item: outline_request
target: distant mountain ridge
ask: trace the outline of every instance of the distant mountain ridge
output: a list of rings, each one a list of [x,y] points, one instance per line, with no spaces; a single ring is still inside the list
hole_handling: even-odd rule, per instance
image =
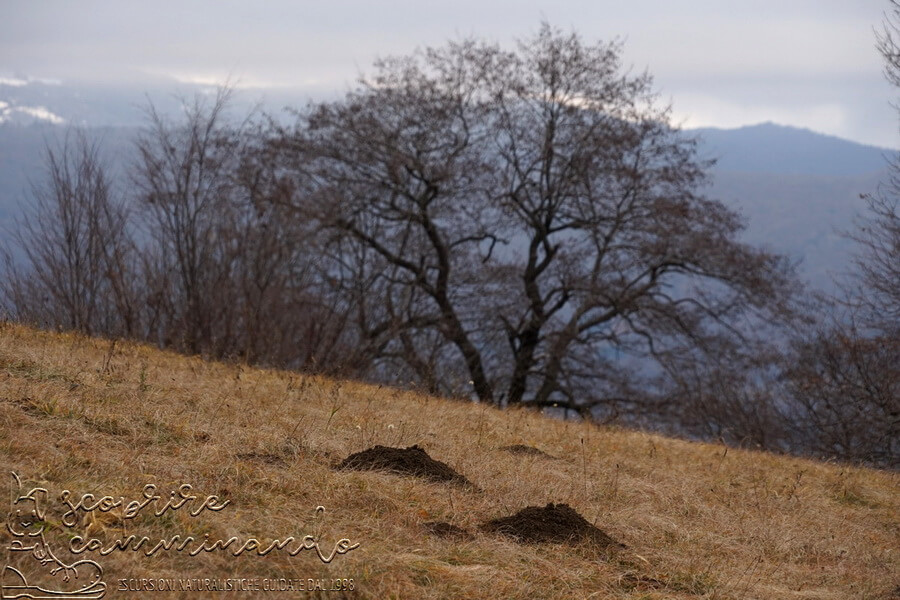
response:
[[[143,125],[146,119],[146,108],[150,100],[159,113],[173,117],[181,113],[182,100],[190,101],[196,96],[213,96],[217,86],[178,82],[168,78],[154,78],[139,82],[129,82],[118,85],[33,79],[26,76],[0,77],[0,124],[30,125],[37,123],[63,124],[87,127],[131,127]],[[312,97],[325,98],[321,91],[284,88],[271,89],[257,88],[237,88],[232,98],[232,111],[237,117],[257,107],[272,113],[280,112],[286,106],[302,106]]]
[[[898,151],[866,145],[805,129],[768,122],[734,129],[704,128],[687,130],[687,134],[700,135],[702,154],[708,158],[717,158],[717,170],[786,175],[846,176],[864,175],[883,170],[886,166],[886,156]]]
[[[685,130],[684,134],[698,138],[701,158],[718,160],[711,172],[710,197],[719,198],[742,213],[750,226],[743,237],[750,243],[761,244],[802,262],[801,275],[818,288],[833,289],[832,276],[848,269],[853,245],[838,233],[852,228],[854,217],[865,208],[859,194],[873,193],[886,178],[887,159],[898,151],[870,146],[795,127],[764,123],[733,129],[704,128]],[[133,84],[116,88],[24,79],[0,79],[0,118],[0,156],[0,229],[17,214],[19,201],[28,200],[28,182],[41,179],[41,155],[45,141],[60,140],[69,124],[86,126],[103,140],[105,153],[124,166],[128,159],[131,138],[143,120],[141,109],[150,97],[163,114],[178,115],[179,107],[178,95],[185,98],[211,93],[213,87],[155,81],[146,94]],[[310,96],[281,90],[269,96],[263,108],[283,115],[284,106],[304,106]],[[238,116],[252,105],[251,99],[263,91],[240,92],[233,113]],[[54,125],[39,108],[63,120],[65,125]]]
[[[765,123],[734,129],[702,128],[685,132],[699,137],[701,156],[718,160],[712,170],[710,195],[739,210],[749,223],[744,236],[748,242],[762,245],[800,262],[800,276],[816,288],[833,292],[836,279],[841,280],[851,268],[854,245],[844,234],[853,229],[855,218],[866,209],[861,195],[875,193],[887,177],[888,161],[898,151],[870,146],[801,128]]]

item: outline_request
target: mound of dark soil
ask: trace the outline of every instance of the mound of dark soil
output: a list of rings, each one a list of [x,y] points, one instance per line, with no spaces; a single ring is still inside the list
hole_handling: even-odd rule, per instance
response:
[[[426,522],[422,524],[422,527],[432,534],[440,537],[461,539],[466,540],[470,540],[475,539],[473,535],[464,529],[446,522],[438,521],[433,522]]]
[[[557,458],[537,448],[531,446],[520,444],[516,444],[514,445],[505,446],[498,448],[500,449],[514,454],[540,457],[554,460]]]
[[[481,525],[484,531],[500,533],[511,537],[522,543],[572,543],[587,542],[603,548],[625,547],[590,523],[566,504],[550,504],[545,507],[527,507],[512,516],[495,519]]]
[[[458,473],[447,464],[433,459],[421,448],[416,445],[403,449],[377,445],[372,448],[350,455],[338,465],[337,469],[368,470],[379,470],[419,477],[435,482],[444,482],[476,487],[463,476]]]

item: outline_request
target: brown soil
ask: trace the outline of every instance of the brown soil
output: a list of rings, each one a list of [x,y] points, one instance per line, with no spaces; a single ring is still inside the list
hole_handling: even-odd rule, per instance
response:
[[[531,446],[519,444],[505,446],[498,448],[500,449],[514,454],[540,457],[555,460],[557,458],[537,448]]]
[[[433,522],[426,522],[421,525],[431,534],[441,537],[469,540],[475,539],[473,535],[464,529],[446,522],[437,521]]]
[[[482,525],[482,529],[489,532],[497,532],[511,537],[522,543],[572,543],[587,542],[603,548],[624,546],[590,523],[566,504],[550,504],[545,507],[527,507],[512,516],[495,519]]]
[[[403,449],[377,445],[372,448],[350,455],[338,465],[337,469],[368,470],[379,470],[419,477],[435,482],[444,482],[476,487],[463,476],[458,473],[447,464],[433,459],[421,448],[416,445]]]

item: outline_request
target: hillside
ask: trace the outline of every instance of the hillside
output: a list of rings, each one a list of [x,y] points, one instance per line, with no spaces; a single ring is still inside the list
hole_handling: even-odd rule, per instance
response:
[[[346,587],[352,577],[354,592],[277,593],[274,597],[430,598],[552,598],[895,599],[900,583],[898,475],[546,418],[529,411],[506,411],[386,388],[188,358],[139,345],[40,332],[3,322],[0,327],[0,470],[20,474],[23,489],[14,495],[14,479],[4,476],[4,490],[22,508],[45,502],[37,518],[10,513],[11,530],[32,536],[16,538],[4,529],[0,541],[6,550],[22,539],[45,539],[63,562],[91,559],[101,565],[108,598],[141,597],[133,589],[174,586],[247,585],[302,585]],[[626,548],[596,543],[600,536],[577,543],[522,544],[501,533],[481,530],[484,522],[548,503],[565,503]],[[309,549],[292,558],[277,550],[263,557],[219,551],[199,552],[113,550],[105,557],[98,551],[131,534],[157,541],[180,535],[207,541],[258,538],[261,545],[289,536],[315,535],[327,556],[342,537],[351,541],[326,565]],[[407,447],[415,444],[471,481],[473,487],[381,472],[333,469],[349,455],[375,446]],[[4,552],[33,585],[45,570],[30,551]],[[95,550],[74,556],[61,549],[73,535],[101,540]],[[150,502],[129,518],[102,495]],[[165,510],[163,503],[183,484],[182,497],[198,496],[179,511]],[[88,492],[87,507],[67,516],[59,497],[65,489],[74,504]],[[538,448],[552,457],[503,450],[511,444]],[[154,593],[153,597],[207,598],[195,591]],[[61,572],[42,579],[66,587]],[[466,530],[460,533],[447,526],[423,526],[439,520]],[[260,591],[241,597],[273,597]],[[2,583],[15,580],[7,570]]]

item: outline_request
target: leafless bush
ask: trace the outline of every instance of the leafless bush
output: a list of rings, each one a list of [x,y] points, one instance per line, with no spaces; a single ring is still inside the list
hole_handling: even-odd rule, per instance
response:
[[[33,184],[31,202],[25,203],[23,217],[18,220],[11,237],[24,261],[17,263],[12,260],[12,248],[7,248],[7,278],[1,290],[10,313],[20,320],[42,326],[92,333],[129,334],[134,326],[135,298],[129,282],[132,250],[127,224],[127,213],[122,204],[113,198],[113,191],[97,142],[91,142],[84,131],[69,130],[60,146],[48,143],[45,154],[43,178]]]
[[[864,335],[852,326],[834,325],[798,342],[791,356],[791,365],[786,371],[786,388],[793,402],[791,414],[795,436],[817,454],[896,468],[900,466],[900,339],[893,336]]]

